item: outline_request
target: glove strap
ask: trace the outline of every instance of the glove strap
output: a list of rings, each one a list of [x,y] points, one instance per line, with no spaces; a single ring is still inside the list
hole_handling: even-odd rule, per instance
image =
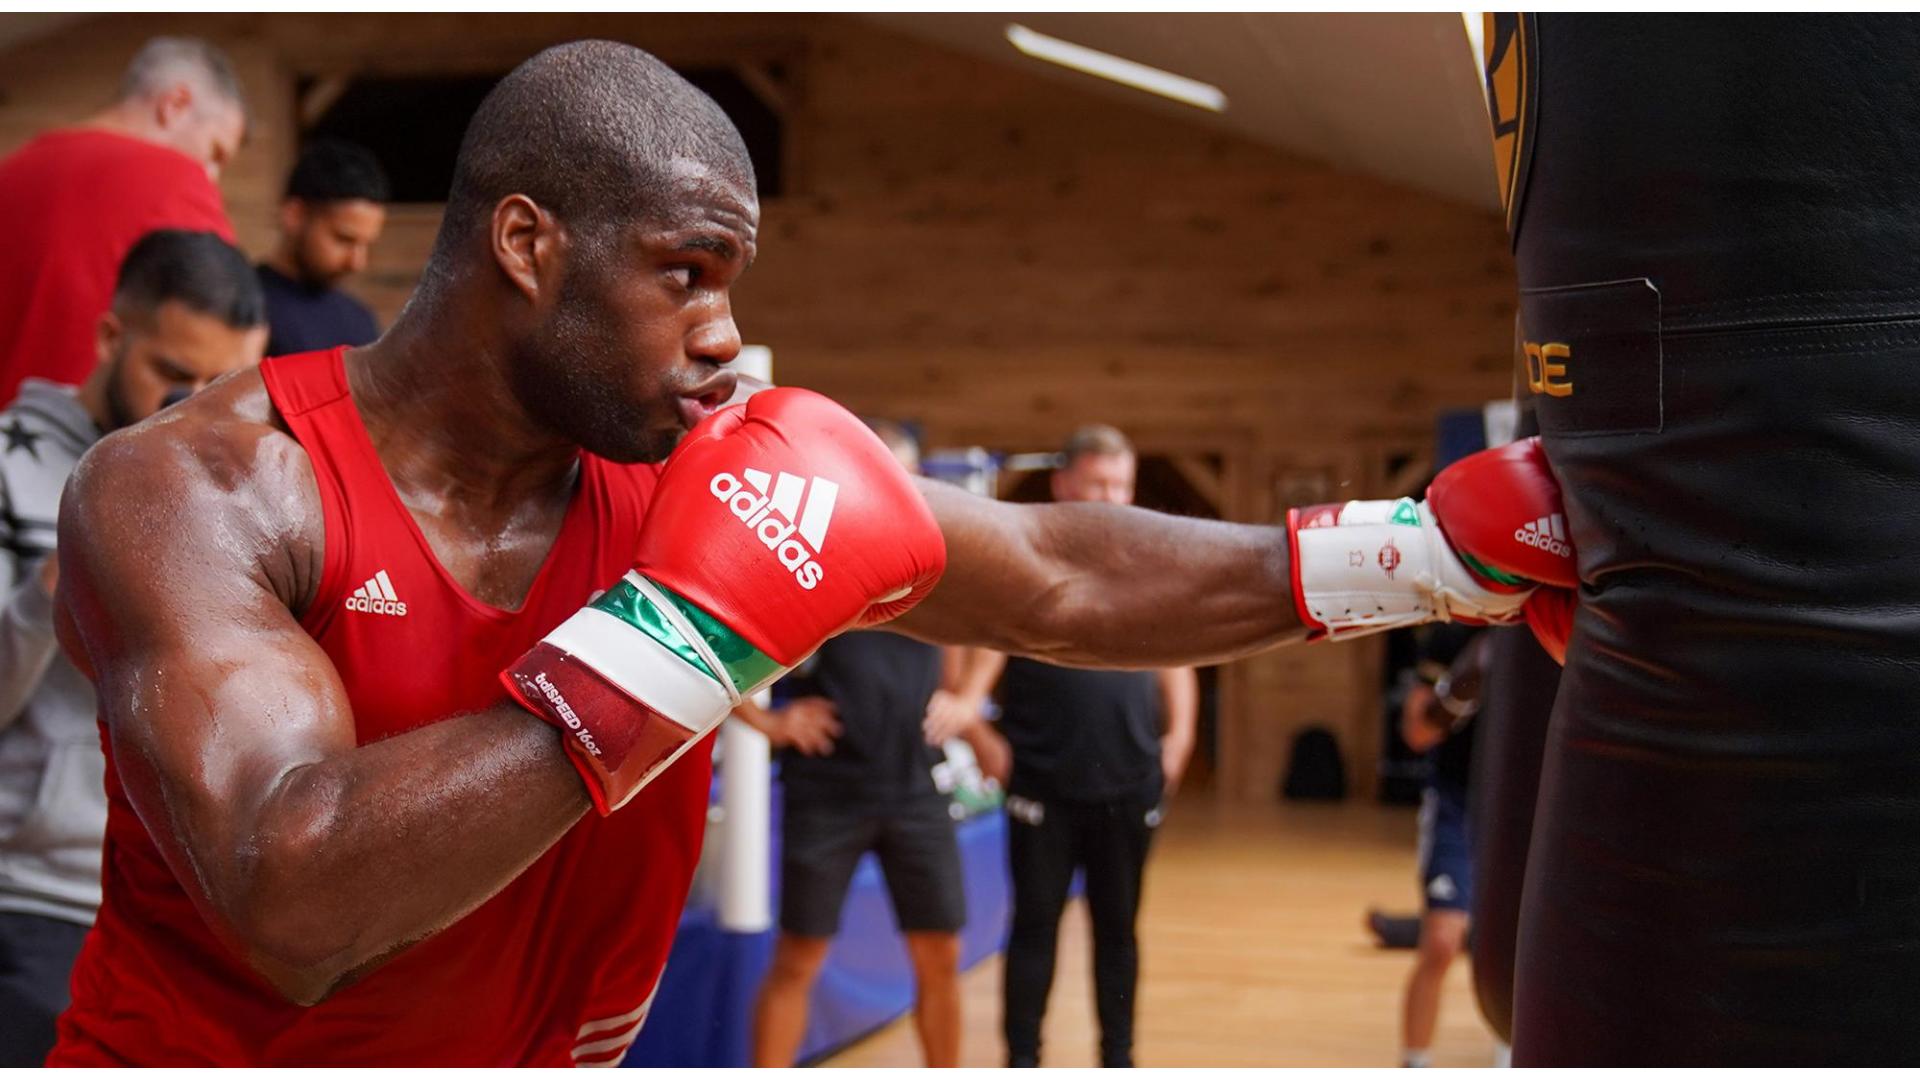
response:
[[[1527,591],[1477,576],[1461,559],[1436,524],[1427,506],[1407,498],[1301,508],[1288,513],[1295,603],[1311,638],[1337,639],[1436,621],[1457,620],[1475,624],[1501,624],[1517,620]]]
[[[640,651],[649,659],[635,670],[628,660],[635,659],[631,635],[636,631],[690,669],[713,683],[725,701],[722,717],[746,697],[778,678],[788,667],[765,654],[726,625],[676,593],[657,584],[635,571],[631,571],[545,639],[559,645],[555,637],[585,615],[593,626],[589,612],[613,618],[624,632],[608,638],[603,631],[579,642],[587,652],[567,648],[585,662],[610,674],[617,670],[633,672],[622,684],[631,692],[653,674],[655,650]],[[651,693],[635,693],[635,697],[651,701]]]
[[[733,675],[718,657],[705,637],[695,629],[680,607],[670,600],[666,591],[657,586],[636,571],[629,571],[623,578],[623,583],[635,589],[664,620],[675,633],[676,639],[694,653],[708,673],[716,677],[729,698],[728,707],[729,712],[740,704],[743,697],[733,680]]]
[[[1296,605],[1313,639],[1337,640],[1446,618],[1446,611],[1432,597],[1432,540],[1413,500],[1406,498],[1294,509],[1288,513]]]
[[[786,669],[698,607],[636,573],[631,573],[568,619],[501,675],[515,699],[565,733],[569,752],[602,813],[611,813],[720,723],[745,696],[779,676]]]

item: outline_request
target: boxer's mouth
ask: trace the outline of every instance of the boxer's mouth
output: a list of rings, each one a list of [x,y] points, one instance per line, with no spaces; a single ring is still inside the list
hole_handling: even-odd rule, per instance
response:
[[[735,393],[737,377],[732,371],[724,371],[691,392],[680,395],[678,401],[680,417],[685,427],[690,429],[724,406]]]

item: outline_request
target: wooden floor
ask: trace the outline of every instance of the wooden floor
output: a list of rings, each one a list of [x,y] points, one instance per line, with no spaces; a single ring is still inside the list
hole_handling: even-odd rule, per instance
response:
[[[1136,1032],[1136,1064],[1143,1066],[1389,1066],[1397,1064],[1400,999],[1412,952],[1377,950],[1361,923],[1369,904],[1407,912],[1416,907],[1414,812],[1361,804],[1220,809],[1202,798],[1177,805],[1164,826],[1151,860],[1141,921],[1142,972]],[[1096,1065],[1097,1032],[1091,998],[1087,926],[1082,905],[1075,903],[1063,928],[1059,967],[1044,1031],[1044,1065]],[[1437,1067],[1491,1065],[1495,1042],[1478,1017],[1464,959],[1450,974],[1432,1060]],[[963,1066],[1001,1066],[999,963],[997,956],[964,975]],[[905,1018],[828,1061],[833,1066],[909,1066],[921,1063],[911,1024]]]

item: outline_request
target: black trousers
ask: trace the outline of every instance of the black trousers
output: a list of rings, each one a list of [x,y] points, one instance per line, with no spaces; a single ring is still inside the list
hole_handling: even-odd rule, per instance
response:
[[[1038,1064],[1041,1027],[1054,974],[1058,929],[1076,869],[1084,871],[1085,892],[1093,929],[1093,968],[1103,1067],[1131,1066],[1138,951],[1135,929],[1145,862],[1160,812],[1156,800],[1135,797],[1106,802],[1036,802],[1015,796],[1008,799],[1008,828],[1013,910],[1004,968],[1004,1030],[1010,1065]]]
[[[69,982],[71,970],[88,928],[71,922],[34,915],[0,912],[0,1067],[40,1067],[55,1043],[55,1019],[69,1005]]]

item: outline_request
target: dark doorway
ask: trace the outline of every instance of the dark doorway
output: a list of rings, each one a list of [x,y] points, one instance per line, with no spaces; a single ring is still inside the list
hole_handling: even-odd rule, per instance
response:
[[[390,175],[396,203],[445,203],[461,138],[484,97],[504,73],[483,75],[380,76],[354,79],[303,134],[303,138],[332,137],[358,143],[373,153]],[[784,126],[780,117],[735,72],[724,68],[695,68],[681,72],[688,80],[715,99],[739,128],[752,158],[762,199],[777,196],[783,192]],[[299,96],[304,99],[319,80],[308,78],[300,81]]]

